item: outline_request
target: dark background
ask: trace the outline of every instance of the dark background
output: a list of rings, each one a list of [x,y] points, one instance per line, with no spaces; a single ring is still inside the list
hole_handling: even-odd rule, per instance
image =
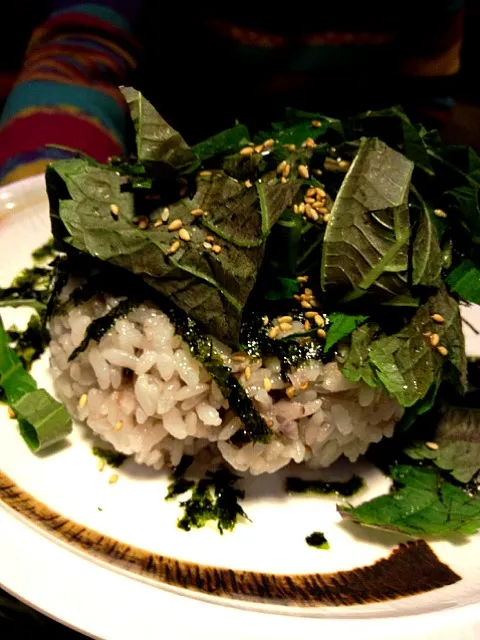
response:
[[[465,25],[465,40],[463,54],[463,68],[455,84],[454,96],[457,100],[452,120],[444,134],[444,138],[450,142],[471,144],[480,150],[480,2],[476,0],[467,0],[467,13]],[[42,21],[49,11],[50,2],[43,0],[14,0],[8,6],[2,6],[2,32],[9,36],[0,39],[0,112],[14,82],[33,28]],[[52,639],[72,640],[81,636],[49,620],[18,603],[12,598],[0,590],[0,635],[5,638],[16,637],[29,638],[38,635],[38,631],[45,631],[45,637]]]
[[[452,120],[444,134],[445,139],[449,142],[468,143],[480,150],[480,73],[479,69],[480,57],[480,2],[476,0],[467,0],[467,12],[465,24],[465,41],[463,55],[463,68],[456,84],[454,95],[457,101]],[[0,40],[0,110],[14,82],[33,28],[49,13],[51,1],[46,0],[14,0],[10,3],[3,3],[2,12],[2,32],[9,35]]]

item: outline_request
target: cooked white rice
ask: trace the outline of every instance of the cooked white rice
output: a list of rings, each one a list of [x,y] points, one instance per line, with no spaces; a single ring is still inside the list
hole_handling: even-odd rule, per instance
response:
[[[370,443],[392,435],[395,424],[402,415],[401,407],[380,389],[372,389],[363,383],[355,384],[345,379],[335,362],[326,365],[314,360],[291,374],[291,385],[281,379],[279,362],[274,358],[253,362],[231,360],[232,352],[226,346],[215,343],[272,429],[274,436],[268,444],[254,443],[235,446],[228,441],[241,426],[240,420],[228,408],[228,403],[206,371],[191,355],[188,347],[176,333],[166,315],[152,305],[144,304],[116,322],[112,329],[98,343],[91,341],[87,349],[69,364],[68,357],[81,342],[92,319],[102,316],[118,302],[116,298],[100,296],[51,320],[51,369],[57,391],[72,416],[83,422],[119,451],[134,456],[136,462],[158,468],[177,465],[184,453],[195,454],[203,449],[215,458],[220,455],[237,470],[257,474],[274,472],[291,462],[306,462],[309,467],[327,467],[343,454],[352,461],[364,454]],[[291,401],[281,391],[292,385],[298,389]],[[249,380],[244,379],[246,365],[252,370]],[[271,392],[265,390],[265,378],[271,381]]]

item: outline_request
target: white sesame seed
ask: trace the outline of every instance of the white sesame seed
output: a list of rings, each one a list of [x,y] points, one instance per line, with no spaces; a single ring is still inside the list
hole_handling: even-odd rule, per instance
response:
[[[162,212],[161,215],[161,219],[163,222],[167,222],[169,218],[170,213],[168,208],[166,207],[165,207]]]
[[[439,449],[439,445],[437,443],[433,442],[425,442],[426,447],[432,450],[437,450]]]
[[[78,407],[81,409],[85,408],[87,404],[88,400],[88,395],[85,393],[81,395],[78,402]]]
[[[118,474],[115,474],[115,473],[110,476],[108,481],[110,485],[111,484],[115,484],[118,480],[119,478]]]
[[[326,337],[326,333],[324,329],[318,329],[317,332],[317,336],[320,338],[324,339]]]
[[[193,217],[197,217],[204,216],[205,213],[203,209],[199,208],[195,209],[193,209],[190,213]]]
[[[242,353],[237,353],[232,355],[232,360],[236,362],[244,362],[246,359],[246,355]]]
[[[305,313],[305,317],[311,319],[311,318],[315,318],[317,314],[317,312],[313,311],[308,311]]]
[[[328,213],[327,213],[323,215],[323,219],[324,223],[328,223],[330,218],[330,214]]]
[[[320,128],[322,125],[321,121],[317,120],[313,120],[311,123],[314,128]]]
[[[435,216],[439,217],[440,218],[446,218],[447,216],[446,212],[444,210],[440,209],[435,209],[434,212]]]
[[[297,204],[296,203],[293,207],[293,210],[295,214],[298,214],[299,213],[299,209]]]
[[[268,139],[263,143],[263,147],[266,149],[270,149],[274,146],[275,142],[274,139]]]
[[[247,188],[251,188],[253,186],[252,182],[248,179],[244,182],[245,187]]]
[[[263,316],[262,321],[263,321],[263,325],[266,326],[269,324],[269,320],[268,316]]]
[[[273,339],[277,338],[280,332],[280,328],[279,326],[276,326],[272,327],[268,334],[269,339]]]
[[[432,347],[436,347],[439,343],[440,339],[439,335],[435,333],[434,333],[432,334],[431,334],[429,339]]]
[[[323,318],[320,314],[316,314],[314,317],[314,320],[317,326],[322,327],[324,327],[325,323],[324,319]]]
[[[287,162],[282,172],[284,177],[287,178],[290,174],[291,169],[291,165],[288,163]]]
[[[155,227],[153,228],[157,228],[163,225],[163,221],[160,219],[155,221],[153,226]]]
[[[249,381],[251,377],[251,370],[250,366],[247,366],[245,369],[244,374],[246,382],[247,381]]]
[[[242,148],[239,153],[243,156],[249,156],[253,154],[254,152],[254,148],[249,146]]]
[[[301,202],[298,206],[299,213],[302,214],[305,212],[305,208],[306,206],[304,202]]]
[[[111,204],[110,207],[110,211],[111,213],[114,217],[118,217],[119,215],[119,207],[115,204]]]
[[[105,460],[101,458],[99,458],[97,464],[98,471],[102,472],[104,470],[105,466]]]
[[[311,323],[307,318],[304,323],[304,327],[305,331],[309,331],[311,328]]]
[[[261,144],[254,147],[254,151],[257,153],[262,153],[264,149],[264,145],[262,144]]]
[[[432,313],[431,319],[435,322],[439,324],[443,324],[445,321],[445,319],[441,314],[435,313],[433,315]]]
[[[119,420],[120,421],[117,421],[114,427],[114,431],[116,432],[120,431],[123,427],[123,421]]]
[[[297,279],[298,282],[302,282],[303,283],[308,281],[308,276],[298,276]]]
[[[177,231],[181,228],[183,224],[181,220],[179,219],[174,219],[168,226],[168,231],[172,232]]]
[[[143,216],[141,217],[140,217],[138,221],[138,225],[141,230],[145,230],[148,226],[149,225],[149,221],[147,217]]]
[[[278,318],[278,323],[287,322],[287,323],[291,323],[293,319],[292,316],[288,315],[286,315]]]
[[[444,357],[446,357],[448,354],[449,353],[447,348],[443,346],[439,345],[441,346],[437,346],[437,349],[438,353]]]
[[[207,170],[202,170],[204,171],[200,171],[199,174],[202,177],[207,177],[212,175],[212,172]]]
[[[311,309],[312,307],[312,305],[308,302],[306,300],[302,300],[301,303],[302,308],[307,309]]]
[[[167,251],[167,255],[171,255],[175,253],[180,247],[180,242],[177,240],[176,242],[175,240]]]
[[[285,322],[283,322],[279,324],[279,326],[281,331],[289,331],[293,328],[291,323]]]
[[[191,239],[190,233],[185,229],[183,227],[181,230],[180,228],[179,235],[180,239],[186,242],[189,242]]]
[[[203,247],[207,250],[211,250],[213,245],[212,244],[208,242],[204,242],[203,245]]]
[[[287,182],[287,178],[284,176],[281,177],[281,182],[282,184],[286,184]]]
[[[298,173],[302,178],[307,179],[309,178],[309,171],[307,166],[305,165],[299,165],[297,168]]]
[[[264,389],[268,392],[270,392],[272,389],[272,382],[269,377],[265,377],[263,383]]]
[[[216,244],[212,246],[212,252],[218,255],[219,254],[221,253],[222,249],[222,247]]]

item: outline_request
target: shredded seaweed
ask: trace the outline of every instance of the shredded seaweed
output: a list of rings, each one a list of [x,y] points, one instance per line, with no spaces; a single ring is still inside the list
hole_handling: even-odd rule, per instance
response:
[[[245,496],[244,492],[235,486],[240,477],[224,468],[214,472],[208,472],[206,476],[197,482],[181,477],[173,477],[165,500],[169,500],[178,495],[191,491],[190,497],[179,503],[183,510],[183,514],[177,522],[177,526],[185,531],[189,531],[194,528],[201,528],[209,522],[216,522],[217,528],[222,535],[225,530],[232,531],[240,518],[249,519],[239,502]],[[174,473],[178,473],[178,466]]]
[[[103,460],[109,465],[115,468],[120,467],[127,458],[128,456],[117,451],[94,446],[92,449],[92,453],[97,457]]]
[[[34,361],[42,355],[48,345],[50,338],[40,316],[36,315],[32,315],[25,330],[20,330],[14,325],[10,327],[7,332],[11,341],[13,348],[20,359],[25,369],[29,371]]]
[[[322,532],[316,531],[311,534],[305,538],[306,543],[310,546],[323,550],[330,550],[330,545],[325,536]]]
[[[71,362],[86,349],[91,341],[99,342],[104,335],[112,328],[116,320],[125,316],[136,306],[137,302],[132,300],[127,299],[120,302],[105,315],[91,322],[86,331],[85,336],[81,343],[70,355],[68,361]]]
[[[338,496],[351,497],[362,489],[365,485],[364,480],[357,475],[353,475],[347,482],[326,482],[318,480],[307,480],[297,477],[286,477],[286,491],[289,493],[309,493],[321,495],[330,495],[334,494]]]

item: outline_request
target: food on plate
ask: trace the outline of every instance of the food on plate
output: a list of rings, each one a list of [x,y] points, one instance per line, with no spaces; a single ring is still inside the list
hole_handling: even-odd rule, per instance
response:
[[[479,526],[478,501],[452,482],[474,482],[480,468],[480,452],[464,443],[469,462],[458,477],[459,446],[442,458],[434,431],[427,442],[419,425],[448,393],[460,396],[467,390],[467,365],[459,302],[480,302],[477,241],[480,236],[478,201],[480,159],[470,149],[442,147],[435,133],[413,125],[399,108],[367,113],[344,121],[291,110],[284,121],[254,134],[241,124],[190,147],[136,90],[124,89],[135,130],[135,148],[127,158],[113,158],[107,167],[85,157],[52,163],[46,177],[56,251],[55,278],[46,314],[50,336],[51,371],[56,391],[70,413],[120,452],[156,469],[176,467],[189,456],[200,456],[215,468],[226,463],[236,471],[254,474],[272,473],[294,462],[316,469],[329,466],[342,456],[354,462],[377,444],[393,438],[398,463],[393,469],[399,495],[421,502],[417,480],[432,496],[433,514],[444,490],[460,508],[457,530],[468,534]],[[341,509],[343,515],[365,522],[421,534],[421,523],[406,523],[403,513],[390,514],[392,497],[388,504]],[[211,501],[216,475],[204,486],[179,484],[170,497],[188,485],[193,503],[207,493]],[[451,527],[430,525],[429,532],[446,533]],[[448,441],[452,431],[444,421],[443,436]],[[448,508],[436,517],[449,520]]]

